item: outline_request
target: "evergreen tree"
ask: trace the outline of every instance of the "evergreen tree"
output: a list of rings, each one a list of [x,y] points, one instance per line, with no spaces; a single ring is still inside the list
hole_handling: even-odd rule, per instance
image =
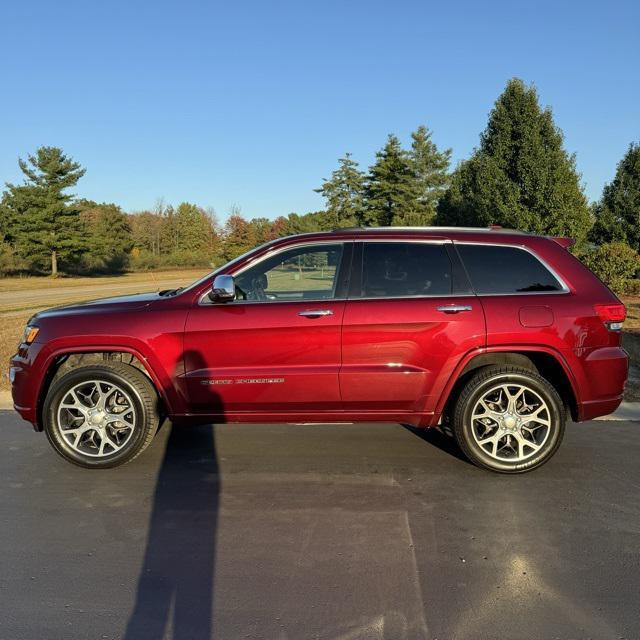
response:
[[[407,152],[403,150],[397,137],[389,134],[387,142],[381,151],[376,154],[376,162],[370,168],[365,187],[365,206],[361,222],[370,226],[385,226],[406,224],[408,219],[414,218],[420,213],[418,201],[419,197],[418,184],[416,180],[411,159]]]
[[[354,226],[363,218],[363,203],[365,175],[358,169],[358,163],[351,159],[351,153],[346,153],[344,157],[339,159],[339,168],[333,172],[329,180],[324,179],[322,186],[314,191],[322,194],[326,201],[327,218],[332,228],[340,228]]]
[[[632,142],[625,155],[618,165],[614,179],[610,184],[605,185],[602,198],[594,207],[595,221],[591,236],[594,241],[600,244],[608,242],[619,241],[625,241],[636,250],[640,252],[640,144]]]
[[[122,272],[128,265],[129,253],[133,247],[132,232],[128,216],[116,204],[98,204],[92,201],[83,200],[77,203],[81,218],[84,222],[87,234],[87,244],[88,252],[83,259],[91,271]]]
[[[19,159],[19,166],[25,176],[25,182],[20,185],[8,184],[1,204],[4,229],[9,241],[21,256],[33,263],[42,266],[49,262],[51,275],[57,276],[58,263],[73,260],[85,251],[84,231],[78,208],[72,204],[72,195],[64,192],[73,187],[84,174],[85,170],[56,147],[40,147],[34,155],[30,155],[27,162]]]
[[[441,152],[431,139],[432,134],[426,126],[419,126],[417,130],[412,133],[412,143],[410,153],[410,158],[417,183],[418,193],[417,199],[418,207],[418,224],[427,225],[431,224],[435,216],[438,202],[444,194],[450,183],[449,165],[452,151],[448,149]]]
[[[580,184],[580,177],[575,168],[575,156],[569,156],[563,147],[562,133],[554,123],[550,108],[540,109],[535,88],[526,86],[520,79],[511,79],[490,114],[487,127],[481,137],[480,146],[467,161],[462,162],[453,174],[451,186],[438,206],[437,223],[442,224],[479,226],[497,224],[538,233],[573,236],[580,242],[585,239],[591,224],[589,208]]]

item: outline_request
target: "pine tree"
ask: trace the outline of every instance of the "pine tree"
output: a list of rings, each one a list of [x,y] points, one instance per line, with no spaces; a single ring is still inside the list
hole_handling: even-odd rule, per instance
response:
[[[401,146],[397,137],[390,134],[384,148],[376,154],[376,161],[370,168],[365,187],[365,204],[362,221],[365,225],[378,226],[385,226],[405,224],[420,214],[418,184],[416,180],[410,156]]]
[[[20,255],[31,262],[40,265],[49,262],[52,276],[57,276],[59,262],[70,261],[82,254],[86,248],[83,225],[77,208],[72,203],[73,196],[64,191],[73,187],[84,174],[85,170],[56,147],[40,147],[34,155],[30,155],[27,162],[19,159],[19,166],[25,176],[25,182],[20,185],[7,184],[7,190],[3,196],[2,205],[5,233]]]
[[[363,218],[363,200],[365,175],[358,169],[358,163],[351,159],[351,153],[346,153],[344,157],[339,159],[339,168],[333,172],[329,180],[324,179],[322,186],[314,191],[322,194],[326,201],[326,210],[330,228],[340,228],[354,226]]]
[[[625,155],[618,165],[613,181],[604,187],[602,199],[594,206],[595,222],[591,236],[594,241],[600,244],[615,241],[625,241],[636,250],[640,252],[640,143],[631,143]]]
[[[426,126],[419,126],[417,130],[412,133],[412,144],[410,154],[410,158],[417,183],[418,195],[419,224],[426,225],[431,224],[435,216],[438,202],[446,191],[450,183],[449,165],[452,151],[448,149],[441,152],[431,139],[432,134]]]
[[[451,186],[438,206],[437,223],[442,224],[481,226],[495,224],[538,233],[573,236],[580,242],[585,239],[591,224],[590,212],[575,165],[575,156],[571,156],[564,150],[562,133],[554,123],[550,108],[541,109],[535,88],[526,86],[520,79],[511,79],[490,114],[487,127],[481,136],[480,146],[469,159],[461,163],[453,175]]]

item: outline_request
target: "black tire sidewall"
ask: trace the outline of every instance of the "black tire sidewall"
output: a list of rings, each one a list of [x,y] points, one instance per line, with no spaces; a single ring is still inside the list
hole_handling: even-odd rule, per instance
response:
[[[69,372],[54,384],[46,397],[43,409],[44,423],[44,429],[51,445],[62,457],[73,463],[86,468],[108,468],[118,466],[134,458],[145,443],[149,419],[138,388],[114,369],[110,369],[106,367],[84,367],[79,370]],[[128,392],[134,404],[136,415],[136,422],[133,435],[124,448],[110,455],[99,458],[94,458],[80,454],[68,445],[60,433],[57,421],[57,409],[60,402],[72,387],[86,380],[92,379],[103,380],[117,384]]]
[[[541,466],[551,458],[559,446],[563,438],[565,422],[565,414],[564,407],[555,389],[543,379],[534,374],[530,375],[526,373],[500,373],[496,373],[483,379],[470,381],[469,393],[464,399],[463,404],[457,412],[455,428],[457,438],[464,451],[476,464],[492,470],[504,473],[522,473]],[[549,408],[551,423],[551,431],[545,443],[537,453],[523,462],[501,462],[490,456],[477,444],[472,432],[471,414],[476,403],[488,390],[500,383],[513,383],[525,385],[529,387],[543,398]]]

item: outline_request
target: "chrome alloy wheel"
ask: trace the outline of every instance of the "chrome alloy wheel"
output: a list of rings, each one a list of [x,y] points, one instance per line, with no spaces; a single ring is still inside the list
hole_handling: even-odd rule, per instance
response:
[[[471,416],[471,430],[475,441],[485,453],[500,461],[521,462],[536,454],[546,442],[551,432],[551,414],[548,405],[537,392],[522,384],[504,383],[495,386],[483,394],[474,406]]]
[[[111,455],[121,450],[129,441],[133,435],[136,423],[136,409],[130,394],[121,387],[109,381],[101,380],[92,380],[79,383],[71,388],[62,398],[57,410],[57,422],[61,436],[72,449],[85,456],[102,457]]]

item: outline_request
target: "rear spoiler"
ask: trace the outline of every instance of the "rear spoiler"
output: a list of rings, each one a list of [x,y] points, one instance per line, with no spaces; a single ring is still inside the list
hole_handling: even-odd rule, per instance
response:
[[[555,237],[549,236],[549,240],[550,239],[554,241],[565,249],[569,249],[571,246],[575,245],[576,241],[574,238],[566,237]]]

